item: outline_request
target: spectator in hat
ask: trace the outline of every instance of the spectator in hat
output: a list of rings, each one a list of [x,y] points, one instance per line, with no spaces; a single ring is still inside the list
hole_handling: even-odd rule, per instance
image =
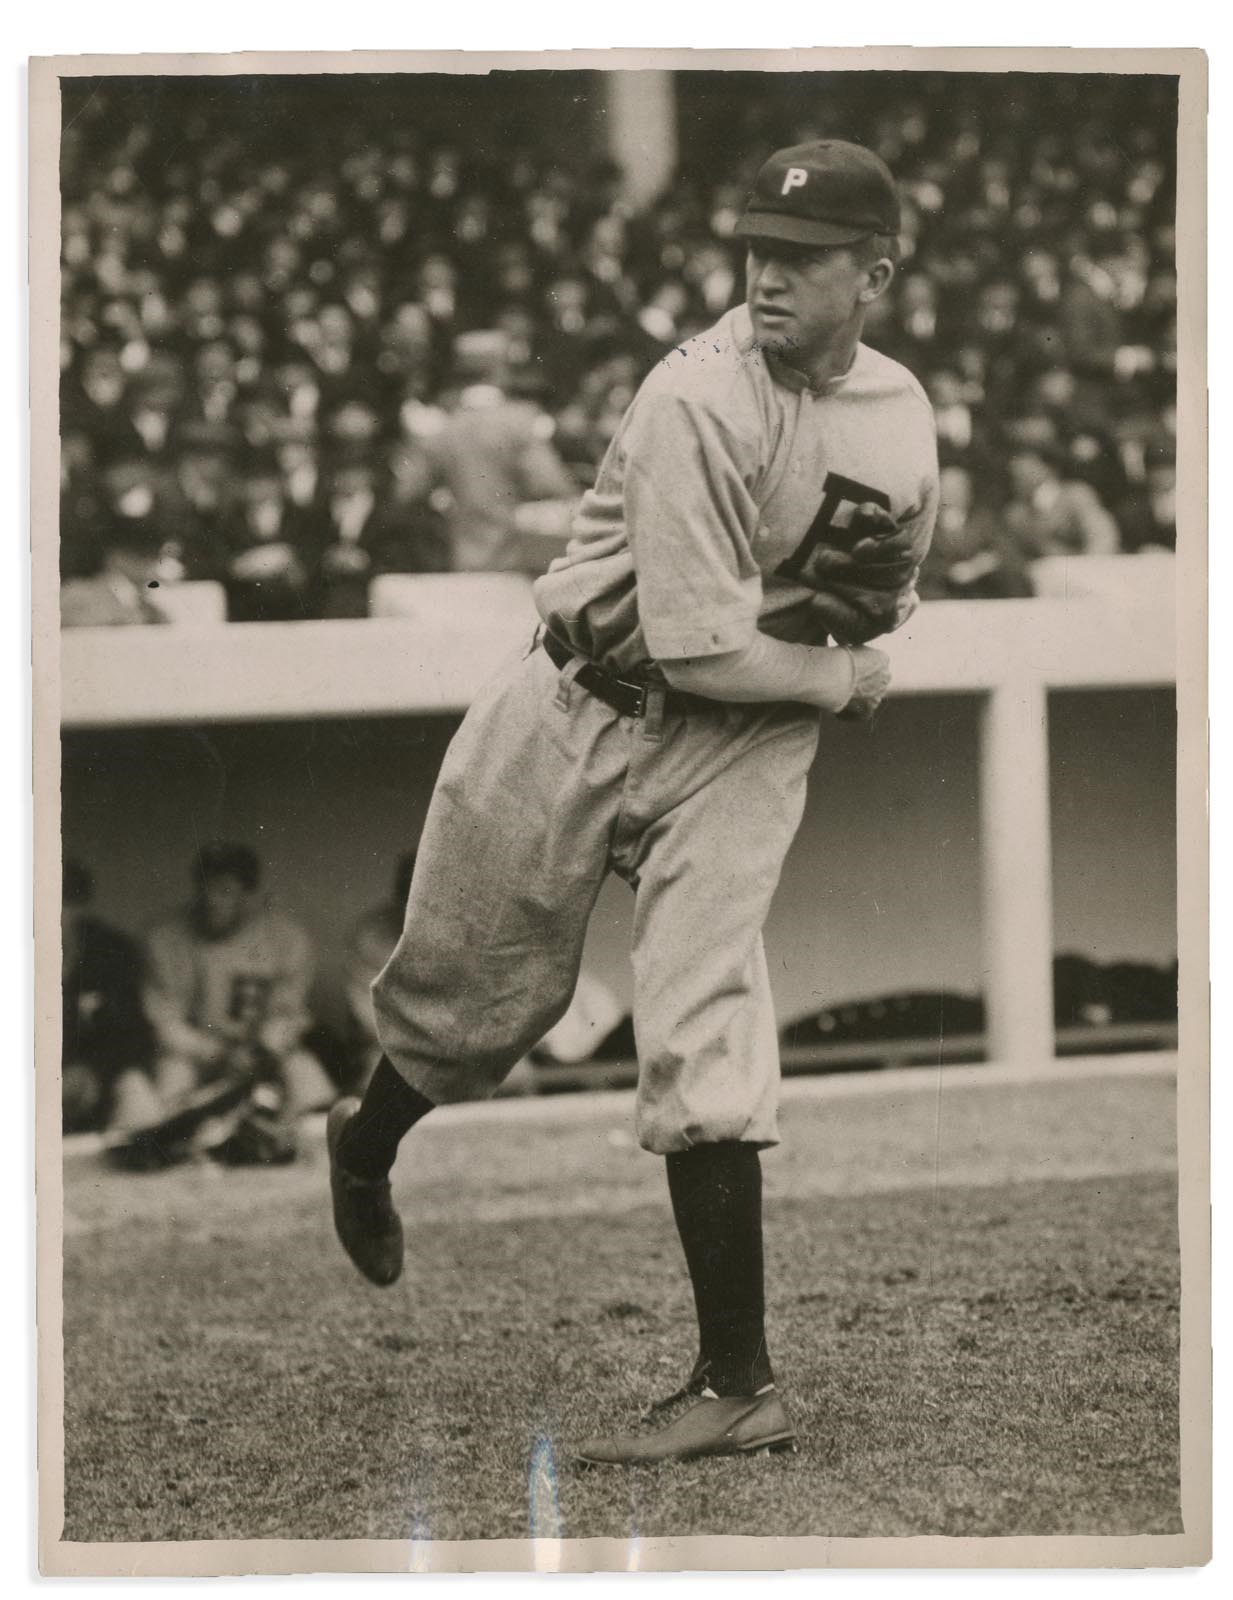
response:
[[[68,373],[61,387],[62,425],[84,433],[92,440],[98,460],[108,463],[132,459],[144,453],[145,444],[132,418],[129,378],[122,365],[119,351],[108,345],[100,345],[84,354],[77,381]]]
[[[1078,372],[1107,381],[1112,375],[1118,351],[1124,342],[1124,316],[1117,303],[1117,278],[1107,254],[1099,249],[1091,254],[1080,249],[1070,260],[1059,308],[1059,317],[1064,346],[1070,366]]]
[[[1062,476],[1086,483],[1095,491],[1102,504],[1110,507],[1119,505],[1127,493],[1127,477],[1120,453],[1109,427],[1099,425],[1091,427],[1077,427],[1070,431],[1065,440]]]
[[[1053,555],[1107,555],[1117,553],[1121,546],[1117,524],[1091,485],[1074,478],[1063,478],[1057,453],[1046,447],[1017,450],[1008,461],[1012,494],[1004,512],[1007,529],[1013,536],[1025,561]]]
[[[242,622],[299,620],[311,615],[308,597],[310,559],[303,524],[289,504],[276,457],[265,452],[255,452],[246,459],[241,470],[238,501],[227,522],[226,536],[228,552],[224,578],[227,591],[229,620]]]
[[[244,446],[253,451],[272,453],[275,447],[279,428],[283,416],[281,396],[273,384],[263,383],[240,391],[231,415]]]
[[[185,422],[206,422],[218,425],[224,424],[235,428],[239,426],[235,408],[241,392],[236,372],[236,355],[229,342],[219,336],[194,347],[182,417]]]
[[[375,368],[388,401],[396,406],[401,398],[415,392],[422,392],[433,363],[433,326],[424,306],[408,301],[398,304],[379,331]]]
[[[922,600],[1030,597],[1033,591],[1024,556],[1016,540],[1008,535],[986,478],[980,478],[965,464],[943,461],[940,472],[940,504],[931,547],[924,561],[917,588]]]
[[[434,482],[447,488],[451,498],[447,521],[452,567],[459,571],[523,571],[525,559],[515,526],[515,511],[524,501],[572,499],[578,490],[552,443],[553,420],[528,401],[510,399],[506,392],[506,340],[503,334],[489,332],[464,336],[456,343],[456,368],[459,384],[455,404],[440,432],[424,440]]]
[[[104,551],[100,570],[91,576],[71,579],[62,585],[60,597],[61,625],[66,627],[162,624],[170,620],[157,603],[163,546],[162,537],[140,523],[127,524],[117,524]]]
[[[1145,481],[1134,493],[1129,493],[1119,507],[1119,526],[1122,532],[1123,548],[1131,552],[1153,549],[1176,550],[1176,469],[1174,448],[1168,444],[1157,444],[1147,452]]]
[[[233,468],[238,451],[238,438],[227,424],[198,421],[180,426],[175,436],[175,499],[169,521],[177,556],[188,580],[221,580],[227,571],[227,526],[234,510]]]
[[[379,477],[380,488],[373,513],[363,528],[362,545],[371,558],[371,574],[444,572],[450,569],[450,552],[446,518],[436,502],[448,500],[448,492],[439,488],[434,492],[431,461],[417,440],[395,442],[386,453],[387,470]]]
[[[70,579],[61,588],[61,624],[67,627],[163,623],[168,620],[156,597],[164,574],[163,559],[167,541],[167,522],[157,491],[156,475],[145,461],[130,461],[111,466],[104,476],[107,496],[97,531],[95,570],[88,575]]]
[[[326,484],[320,468],[316,425],[310,416],[289,415],[280,419],[274,431],[276,457],[281,471],[288,504],[309,524],[319,524],[322,516]]]
[[[366,452],[371,459],[375,454],[381,429],[381,421],[375,408],[366,393],[356,392],[339,396],[326,415],[324,427],[324,440],[328,449],[335,451],[349,451],[356,457]]]
[[[153,352],[136,375],[133,383],[129,415],[147,454],[154,459],[169,455],[175,421],[183,403],[185,389],[184,374],[178,358],[163,352]]]
[[[335,302],[321,306],[313,320],[315,329],[308,350],[317,372],[317,378],[324,392],[337,391],[352,383],[357,369],[354,320],[350,311],[345,305]]]
[[[375,571],[371,539],[379,507],[376,472],[363,451],[346,453],[336,461],[329,475],[329,487],[321,509],[321,551],[314,570],[312,605],[314,614],[326,618],[362,617],[368,615],[368,585]]]
[[[280,395],[285,414],[299,422],[315,423],[321,403],[321,388],[318,376],[311,362],[304,358],[293,357],[280,362],[275,368],[272,375],[274,387]]]
[[[966,386],[955,371],[949,368],[939,368],[929,374],[926,386],[933,407],[940,447],[947,447],[961,453],[972,447],[978,438],[972,408],[967,398]]]
[[[100,533],[105,521],[103,492],[96,461],[96,441],[81,426],[62,427],[59,456],[60,474],[60,572],[62,580],[85,577],[96,573],[100,563]]]

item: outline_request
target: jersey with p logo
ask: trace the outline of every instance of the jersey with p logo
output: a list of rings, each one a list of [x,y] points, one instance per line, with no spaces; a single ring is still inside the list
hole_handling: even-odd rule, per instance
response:
[[[850,552],[860,536],[860,529],[836,519],[845,504],[852,509],[872,504],[889,513],[891,509],[890,497],[882,490],[833,472],[827,472],[822,485],[822,499],[817,512],[796,550],[775,568],[776,576],[808,583],[811,563],[820,546]]]
[[[862,345],[847,377],[819,392],[772,383],[759,395],[774,409],[766,421],[770,449],[764,473],[751,487],[760,512],[752,549],[763,579],[761,615],[784,614],[815,596],[840,595],[863,619],[848,629],[871,637],[894,626],[902,592],[909,589],[928,549],[938,498],[936,447],[932,410],[918,384],[902,366]],[[876,573],[863,568],[872,539],[881,558]]]
[[[714,326],[667,353],[647,380],[621,423],[592,489],[583,499],[570,548],[535,585],[540,617],[570,648],[619,670],[652,659],[680,659],[738,649],[756,628],[796,643],[861,642],[892,630],[905,616],[917,567],[926,552],[938,501],[936,441],[931,407],[917,380],[902,365],[861,344],[847,374],[818,390],[756,344],[748,309],[738,306]]]

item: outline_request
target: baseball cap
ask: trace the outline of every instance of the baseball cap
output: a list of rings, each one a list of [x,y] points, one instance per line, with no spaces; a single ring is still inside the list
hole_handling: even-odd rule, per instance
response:
[[[193,879],[199,885],[217,877],[234,877],[249,891],[255,890],[260,880],[260,865],[256,852],[244,843],[221,840],[212,840],[200,844],[193,865]]]
[[[833,245],[849,243],[872,234],[897,235],[900,224],[899,200],[892,175],[881,158],[868,149],[846,141],[829,139],[797,144],[774,153],[759,170],[745,213],[735,229],[739,235],[810,245]]]

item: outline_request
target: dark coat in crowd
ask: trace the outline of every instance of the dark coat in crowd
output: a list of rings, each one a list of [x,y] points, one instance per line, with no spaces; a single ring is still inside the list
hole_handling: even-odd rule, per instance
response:
[[[136,941],[96,917],[84,915],[66,921],[62,993],[62,1060],[65,1069],[86,1068],[98,1093],[93,1105],[80,1107],[87,1124],[102,1126],[109,1120],[113,1090],[120,1074],[135,1069],[148,1072],[153,1057],[154,1039],[141,1002],[142,960]]]

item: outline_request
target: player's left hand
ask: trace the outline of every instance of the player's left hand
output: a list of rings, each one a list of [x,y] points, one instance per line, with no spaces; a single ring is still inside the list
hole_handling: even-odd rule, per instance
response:
[[[852,541],[849,552],[853,566],[859,570],[860,580],[870,587],[894,588],[913,582],[919,567],[918,555],[913,547],[912,532],[918,511],[914,508],[898,520],[886,509],[872,502],[866,502],[856,508],[849,526]]]
[[[876,541],[884,539],[897,531],[898,524],[889,510],[874,502],[863,502],[854,509],[850,520],[849,527],[858,540],[870,539]]]
[[[840,720],[870,723],[889,690],[891,679],[890,661],[883,651],[867,646],[848,647],[855,671],[853,695],[838,714]]]

